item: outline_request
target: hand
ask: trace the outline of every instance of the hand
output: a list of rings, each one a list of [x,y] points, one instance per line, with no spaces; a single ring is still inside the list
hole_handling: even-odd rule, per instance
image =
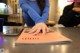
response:
[[[80,27],[80,24],[78,24],[77,27]]]
[[[72,10],[80,13],[80,7],[74,7]]]
[[[73,26],[76,27],[80,27],[80,24],[76,25],[78,26]]]
[[[29,33],[33,34],[34,35],[35,35],[41,32],[41,33],[46,34],[48,31],[49,33],[49,28],[47,27],[45,23],[37,23],[30,31]]]

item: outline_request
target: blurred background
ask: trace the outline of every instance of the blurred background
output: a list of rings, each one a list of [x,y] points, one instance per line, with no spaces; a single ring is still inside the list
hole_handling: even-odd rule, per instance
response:
[[[67,5],[71,4],[73,2],[69,2],[66,0],[50,0],[50,9],[49,18],[49,22],[53,22],[57,24],[58,21],[63,12],[64,7]]]

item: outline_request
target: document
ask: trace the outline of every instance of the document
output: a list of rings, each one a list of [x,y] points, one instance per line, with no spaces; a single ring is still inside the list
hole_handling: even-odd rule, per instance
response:
[[[16,43],[23,44],[38,44],[51,43],[58,43],[67,42],[71,42],[72,40],[65,36],[59,33],[54,31],[55,32],[50,32],[44,35],[41,33],[40,33],[36,35],[30,34],[26,32],[26,29],[24,29],[18,38],[15,43],[18,44]]]

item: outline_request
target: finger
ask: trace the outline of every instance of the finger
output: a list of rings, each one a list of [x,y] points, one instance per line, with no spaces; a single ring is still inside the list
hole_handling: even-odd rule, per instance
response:
[[[30,33],[34,33],[37,29],[36,27],[34,30],[30,30],[29,34]]]
[[[38,35],[36,34],[40,33],[41,28],[38,28],[35,32],[35,33],[32,34],[34,35]]]
[[[48,29],[47,27],[46,32],[49,33],[50,31],[49,27]]]
[[[31,30],[34,30],[36,27],[37,26],[33,26]]]
[[[34,33],[37,29],[37,27],[33,27],[30,31],[29,33]]]
[[[42,28],[42,34],[45,35],[46,33],[46,28]]]

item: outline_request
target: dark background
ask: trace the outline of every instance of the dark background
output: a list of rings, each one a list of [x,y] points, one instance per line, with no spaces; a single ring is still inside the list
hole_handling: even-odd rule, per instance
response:
[[[4,3],[7,4],[7,0],[0,0],[0,3]]]

